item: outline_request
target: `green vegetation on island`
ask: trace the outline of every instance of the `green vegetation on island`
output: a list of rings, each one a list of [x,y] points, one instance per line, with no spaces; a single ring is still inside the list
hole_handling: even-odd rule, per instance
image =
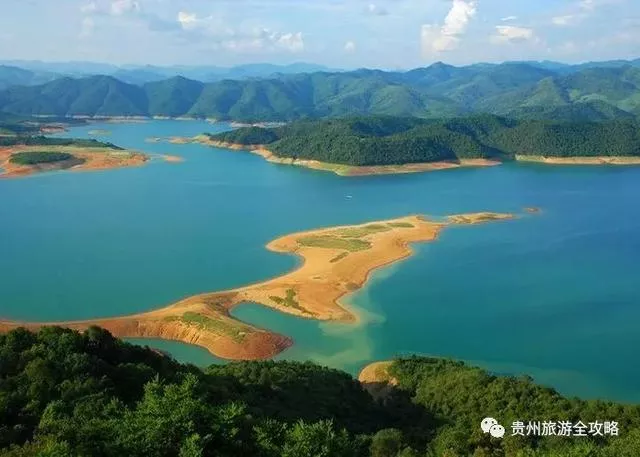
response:
[[[10,162],[19,165],[32,165],[57,162],[69,160],[75,157],[72,154],[60,152],[40,151],[29,151],[27,152],[21,152],[13,154],[10,158]]]
[[[300,305],[296,298],[297,294],[295,290],[290,288],[286,290],[286,294],[285,298],[280,297],[276,296],[270,296],[269,298],[276,303],[280,305],[300,310],[306,312]]]
[[[31,135],[27,136],[14,136],[0,137],[0,147],[21,146],[58,146],[67,147],[90,148],[105,148],[122,151],[123,149],[111,143],[98,141],[94,139],[79,139],[52,137],[47,137],[40,135]]]
[[[640,406],[609,402],[568,399],[549,388],[537,386],[530,378],[496,376],[458,362],[425,358],[400,359],[387,370],[397,385],[386,387],[376,400],[349,374],[310,363],[276,362],[246,362],[214,365],[204,370],[179,363],[156,352],[119,341],[105,331],[94,327],[83,333],[48,327],[34,334],[21,328],[0,336],[0,454],[7,457],[48,456],[136,457],[203,456],[230,457],[463,457],[470,456],[537,457],[632,457],[640,453]],[[515,421],[617,422],[620,436],[525,436],[512,436],[511,424]],[[505,439],[492,438],[480,430],[480,421],[489,415],[506,427]]]
[[[0,92],[0,111],[24,115],[88,116],[144,116],[201,117],[252,122],[263,121],[289,121],[303,119],[371,115],[410,116],[429,118],[453,117],[478,113],[490,113],[514,118],[595,121],[617,118],[634,118],[640,114],[640,70],[636,63],[628,62],[615,66],[599,66],[552,67],[532,62],[509,62],[497,65],[485,64],[456,67],[439,63],[405,72],[389,72],[363,69],[346,72],[321,72],[298,74],[283,74],[261,79],[227,80],[204,83],[179,76],[140,85],[128,84],[111,76],[93,76],[76,79],[65,77],[34,86],[10,86]]]
[[[587,157],[598,156],[621,157],[640,157],[640,123],[636,120],[618,120],[598,122],[572,122],[529,120],[514,120],[492,115],[479,115],[474,117],[434,120],[412,118],[374,117],[295,122],[278,128],[243,128],[210,136],[211,140],[246,145],[264,145],[278,157],[314,160],[331,163],[364,166],[401,164],[483,158],[488,159],[512,159],[517,155],[553,157]]]

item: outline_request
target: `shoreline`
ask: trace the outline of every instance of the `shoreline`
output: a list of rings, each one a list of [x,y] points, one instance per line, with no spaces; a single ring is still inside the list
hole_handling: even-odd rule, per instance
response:
[[[515,155],[513,159],[462,159],[458,161],[446,161],[392,165],[357,166],[324,162],[315,160],[287,158],[279,157],[264,145],[248,145],[212,140],[206,135],[199,135],[192,138],[181,137],[159,138],[151,138],[146,141],[153,142],[167,141],[172,144],[183,144],[198,143],[208,146],[237,151],[244,151],[258,155],[270,163],[298,166],[316,170],[331,172],[339,176],[348,177],[378,175],[405,174],[463,168],[481,168],[501,165],[506,162],[537,163],[552,165],[606,165],[627,166],[640,165],[640,157],[610,156],[575,157],[552,157],[521,155]]]
[[[198,143],[209,146],[238,151],[246,151],[260,156],[270,163],[298,166],[316,170],[331,172],[339,176],[350,177],[361,176],[417,173],[462,168],[480,168],[501,165],[502,161],[486,159],[464,159],[457,161],[447,161],[414,163],[395,165],[384,165],[362,166],[330,163],[315,160],[287,158],[279,157],[263,145],[246,145],[212,140],[203,134],[190,139],[186,138],[174,137],[167,140],[173,144]]]
[[[475,213],[448,217],[442,221],[432,221],[416,215],[394,219],[354,225],[324,228],[285,235],[268,243],[266,248],[271,251],[300,257],[304,260],[291,271],[267,280],[234,289],[194,295],[163,308],[127,316],[62,322],[34,323],[0,321],[0,333],[19,327],[33,329],[54,325],[83,330],[91,326],[103,327],[118,337],[157,338],[180,341],[203,347],[216,356],[224,359],[245,360],[271,358],[294,344],[291,338],[245,323],[231,316],[230,311],[241,303],[253,303],[297,316],[321,321],[358,322],[358,315],[341,302],[344,297],[363,288],[375,270],[403,260],[414,254],[411,244],[436,241],[441,230],[454,225],[467,225],[514,219],[516,215],[501,213]]]
[[[65,170],[76,171],[95,171],[144,166],[151,161],[152,155],[132,150],[122,150],[98,147],[60,146],[33,146],[19,145],[17,146],[0,147],[0,179],[20,178],[40,173]],[[24,152],[39,152],[41,151],[61,152],[71,154],[72,158],[56,162],[27,165],[15,164],[10,161],[13,154]],[[182,162],[182,158],[177,156],[161,155],[162,160],[173,163]]]
[[[623,166],[640,165],[640,157],[626,156],[596,156],[574,157],[549,157],[541,156],[519,155],[517,154],[514,161],[528,163],[539,163],[551,165],[614,165]]]

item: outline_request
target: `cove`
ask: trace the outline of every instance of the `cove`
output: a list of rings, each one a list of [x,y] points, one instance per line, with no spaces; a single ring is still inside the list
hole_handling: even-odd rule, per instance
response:
[[[255,155],[200,146],[144,142],[149,137],[188,136],[227,129],[229,125],[179,121],[153,121],[139,124],[97,124],[72,129],[66,136],[88,137],[91,130],[108,130],[111,134],[101,139],[144,152],[182,156],[186,162],[173,164],[155,160],[145,167],[95,172],[58,172],[0,181],[0,314],[1,318],[43,321],[113,316],[150,310],[197,293],[233,288],[283,274],[296,266],[296,258],[269,252],[263,246],[273,239],[292,232],[419,214],[435,216],[478,211],[522,212],[522,207],[541,207],[542,213],[506,223],[446,229],[437,242],[414,246],[416,255],[392,268],[378,271],[367,288],[349,298],[349,304],[367,316],[360,325],[321,323],[292,317],[251,304],[241,305],[232,312],[236,317],[293,337],[296,344],[278,358],[318,361],[354,373],[369,361],[414,353],[463,359],[500,373],[526,374],[569,395],[640,402],[640,370],[634,362],[634,350],[640,342],[640,293],[637,288],[640,248],[640,168],[554,166],[520,164],[409,175],[344,178],[313,170],[267,163]],[[177,358],[201,365],[215,360],[172,342],[162,342]]]

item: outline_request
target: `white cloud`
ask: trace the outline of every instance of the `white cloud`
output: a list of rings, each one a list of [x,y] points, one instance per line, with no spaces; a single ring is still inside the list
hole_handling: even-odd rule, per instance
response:
[[[230,50],[238,52],[277,51],[285,51],[293,53],[297,53],[305,50],[305,45],[302,32],[292,33],[284,33],[268,30],[270,29],[260,29],[248,34],[236,32],[231,32],[234,36],[229,39],[223,39],[218,42],[218,46]]]
[[[95,23],[92,17],[86,17],[82,19],[82,23],[80,35],[82,37],[88,37],[92,34],[95,27]]]
[[[502,23],[503,22],[508,22],[513,21],[518,19],[518,17],[516,16],[509,16],[501,18]]]
[[[423,52],[427,55],[453,50],[459,45],[460,38],[465,32],[469,23],[476,13],[476,0],[453,0],[452,6],[444,20],[444,24],[441,26],[433,24],[427,24],[422,26],[421,33],[421,41]]]
[[[302,34],[302,32],[281,34],[276,32],[269,35],[269,39],[272,41],[275,46],[282,48],[291,52],[299,52],[303,51],[305,46]]]
[[[136,13],[141,11],[140,3],[136,0],[112,0],[111,6],[110,10],[112,15],[120,16],[129,13]]]
[[[581,0],[579,4],[580,7],[587,10],[592,10],[594,9],[596,5],[594,0]]]
[[[536,41],[537,39],[533,29],[529,28],[514,26],[496,26],[496,34],[491,37],[491,41],[498,44],[511,43],[527,41]]]
[[[198,19],[196,14],[189,13],[181,11],[178,14],[177,19],[183,29],[192,29],[196,27],[198,22]]]
[[[566,15],[562,16],[557,16],[552,18],[552,22],[554,25],[561,26],[566,26],[574,24],[577,19],[578,18],[574,15]]]
[[[90,14],[94,13],[98,11],[98,6],[95,2],[91,2],[86,4],[82,5],[80,9],[83,14]]]
[[[352,53],[356,51],[356,45],[354,41],[347,41],[344,46],[344,51],[348,53]]]
[[[382,16],[388,15],[388,11],[384,8],[372,3],[371,3],[367,5],[366,12],[367,13],[371,15]]]

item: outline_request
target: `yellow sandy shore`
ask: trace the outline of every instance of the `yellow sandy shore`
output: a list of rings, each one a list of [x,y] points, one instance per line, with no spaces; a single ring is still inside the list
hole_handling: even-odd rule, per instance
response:
[[[362,385],[375,399],[384,401],[394,390],[394,389],[398,384],[398,380],[391,376],[388,371],[394,361],[380,361],[369,364],[359,372],[358,380]]]
[[[587,157],[550,157],[538,156],[516,155],[516,160],[522,162],[531,162],[558,165],[640,165],[640,157],[609,156]]]
[[[163,159],[167,162],[176,163],[180,163],[185,161],[184,157],[172,155],[165,155],[167,154],[163,155]]]
[[[451,225],[480,223],[514,218],[512,214],[486,213],[453,216],[437,222],[414,216],[359,225],[327,228],[283,236],[269,243],[267,247],[271,251],[299,255],[303,260],[302,265],[294,271],[273,279],[232,290],[202,294],[188,298],[165,308],[137,315],[77,322],[41,323],[0,322],[0,332],[20,326],[36,328],[46,325],[59,325],[82,330],[93,325],[104,327],[118,337],[151,337],[182,341],[204,347],[217,356],[229,359],[256,359],[272,357],[292,344],[290,339],[238,321],[229,315],[229,310],[242,302],[253,302],[293,315],[321,320],[352,321],[358,319],[339,302],[346,295],[363,287],[372,271],[410,256],[412,252],[410,243],[434,241],[441,230]]]
[[[374,362],[363,368],[359,374],[358,379],[362,384],[375,383],[386,383],[397,384],[397,380],[390,376],[388,372],[389,367],[392,365],[393,361],[380,361],[378,362]]]

